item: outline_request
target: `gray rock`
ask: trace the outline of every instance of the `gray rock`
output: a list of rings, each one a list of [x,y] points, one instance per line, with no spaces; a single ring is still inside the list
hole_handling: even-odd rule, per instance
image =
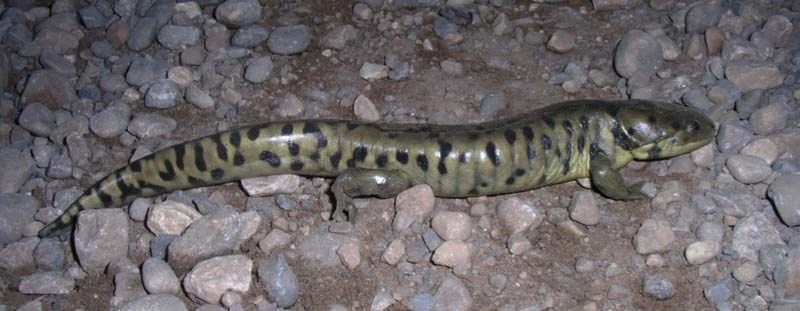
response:
[[[45,48],[42,52],[39,58],[39,61],[45,69],[55,70],[57,72],[65,76],[70,77],[76,75],[76,70],[75,65],[70,62],[64,57],[53,52],[52,50]]]
[[[27,149],[22,152],[10,147],[0,148],[0,173],[0,193],[13,193],[18,191],[31,175],[34,171],[34,161]]]
[[[433,25],[434,31],[439,38],[445,40],[453,36],[458,35],[460,28],[459,26],[446,18],[440,17],[435,20]]]
[[[726,278],[709,287],[704,290],[704,295],[707,300],[711,303],[716,306],[725,303],[732,297],[733,293],[733,283],[730,278]]]
[[[69,157],[65,148],[59,153],[52,157],[48,166],[47,175],[49,177],[57,179],[62,179],[71,177],[72,171],[73,166],[72,161]]]
[[[167,258],[167,251],[169,246],[174,240],[178,238],[178,235],[163,234],[154,237],[150,242],[150,249],[151,257],[157,258],[163,260]]]
[[[267,41],[267,45],[270,51],[273,53],[281,55],[290,55],[302,53],[307,49],[311,41],[311,31],[306,25],[294,25],[292,26],[285,26],[279,27],[272,32]]]
[[[800,247],[795,247],[794,249],[790,250],[787,257],[778,265],[774,271],[774,279],[779,293],[784,297],[797,297],[800,293]]]
[[[252,24],[260,20],[262,16],[262,8],[258,0],[227,0],[216,7],[215,18],[220,22],[230,27],[237,28]]]
[[[201,30],[193,26],[187,26],[165,25],[158,33],[157,39],[160,44],[170,49],[175,50],[180,49],[185,46],[190,46],[197,45],[200,41]]]
[[[570,32],[563,30],[559,29],[554,32],[547,41],[546,48],[557,53],[566,53],[572,50],[577,47],[576,35]],[[660,49],[659,51],[659,57],[660,55]]]
[[[406,79],[410,76],[413,71],[413,68],[409,62],[401,62],[390,71],[388,75],[389,79],[396,81]]]
[[[69,294],[73,292],[75,288],[75,281],[67,276],[63,272],[57,271],[51,271],[47,272],[39,272],[23,277],[18,288],[21,293],[26,294],[35,294],[39,295],[50,294]]]
[[[109,42],[105,40],[98,40],[91,43],[90,49],[95,56],[101,58],[106,59],[114,55],[114,49],[113,45]]]
[[[142,17],[130,31],[127,41],[127,47],[134,51],[141,51],[149,47],[154,41],[156,37],[158,29],[157,20],[151,17]]]
[[[800,194],[797,190],[800,183],[800,175],[783,175],[776,178],[770,185],[767,191],[767,195],[772,201],[776,209],[779,216],[784,223],[789,226],[796,226],[800,225]]]
[[[760,209],[761,205],[760,199],[746,192],[725,190],[709,190],[705,192],[705,196],[713,201],[715,205],[722,209],[725,215],[728,215],[741,218]]]
[[[43,26],[46,22],[42,22],[36,27],[42,29],[37,32],[33,42],[37,47],[46,47],[59,54],[66,54],[77,49],[79,45],[80,38],[71,32],[55,28]]]
[[[249,60],[246,65],[244,78],[251,83],[260,83],[265,81],[270,78],[273,67],[273,63],[271,57],[267,56]]]
[[[675,240],[675,236],[669,223],[661,220],[646,219],[638,230],[634,238],[634,244],[636,247],[637,253],[645,255],[649,254],[666,252],[671,250],[673,241]]]
[[[432,294],[425,292],[419,293],[411,297],[410,304],[410,309],[416,311],[433,311],[435,306],[434,298]]]
[[[131,109],[129,105],[123,102],[117,102],[105,108],[100,112],[91,117],[89,121],[89,126],[92,132],[98,136],[104,138],[112,138],[123,134],[128,126],[131,114]]]
[[[338,50],[344,49],[347,45],[347,43],[358,38],[358,30],[354,27],[350,25],[338,25],[330,30],[322,37],[321,42],[322,47],[335,49]]]
[[[270,32],[264,27],[260,25],[251,25],[239,29],[235,31],[231,39],[231,45],[237,47],[248,48],[252,48],[256,47],[261,44],[269,38]]]
[[[128,232],[127,215],[120,209],[102,209],[98,210],[88,210],[79,214],[73,239],[75,247],[75,251],[82,268],[90,272],[101,273],[111,261],[121,258],[126,257],[128,253]]]
[[[181,270],[183,268],[190,267],[198,262],[212,257],[229,253],[239,245],[240,239],[240,235],[244,227],[239,215],[237,212],[229,208],[222,208],[195,221],[185,230],[183,234],[170,244],[168,248],[168,259],[171,265],[177,269]]]
[[[148,89],[145,96],[145,107],[164,109],[174,107],[177,99],[180,95],[179,86],[171,80],[167,79],[161,79],[152,84]]]
[[[501,93],[488,93],[481,99],[480,106],[480,113],[482,116],[489,117],[494,116],[498,113],[506,108],[506,101],[504,95]]]
[[[665,300],[671,298],[675,295],[674,287],[670,281],[660,275],[654,275],[652,276],[647,276],[644,281],[643,287],[643,291],[648,295],[658,300]]]
[[[169,68],[166,64],[148,57],[136,57],[131,61],[130,66],[126,74],[126,79],[129,84],[136,86],[141,86],[145,84],[154,82],[160,79],[166,78],[166,75]]]
[[[467,310],[471,309],[473,302],[470,292],[458,278],[452,275],[447,275],[437,289],[434,295],[434,310]]]
[[[0,268],[11,272],[34,268],[35,266],[35,262],[33,256],[34,251],[40,240],[38,237],[27,237],[8,245],[0,251]]]
[[[716,138],[717,148],[724,153],[735,153],[742,149],[745,145],[751,141],[753,137],[753,132],[736,122],[725,122],[720,125]]]
[[[187,102],[199,108],[204,109],[214,107],[215,103],[214,99],[204,90],[194,85],[190,85],[186,90],[185,97]]]
[[[136,113],[128,126],[128,131],[140,138],[145,138],[156,137],[168,134],[175,130],[177,127],[177,123],[174,119],[154,113]]]
[[[626,78],[631,78],[638,72],[643,75],[648,77],[655,73],[661,66],[662,62],[662,51],[658,42],[648,33],[638,30],[631,30],[623,36],[616,48],[614,58],[614,68],[620,75]]]
[[[600,219],[600,211],[595,200],[593,192],[589,191],[579,191],[574,194],[570,203],[569,209],[571,218],[579,223],[590,226],[598,224]]]
[[[600,11],[604,11],[623,10],[630,9],[634,8],[639,1],[633,0],[592,0],[592,3],[595,10]]]
[[[779,48],[788,46],[791,41],[791,39],[793,28],[792,22],[786,16],[780,15],[771,15],[763,25],[761,32],[771,42],[773,47]]]
[[[800,159],[787,159],[779,159],[773,162],[772,167],[773,171],[782,174],[786,175],[799,174],[800,172]]]
[[[724,236],[724,230],[722,226],[718,223],[709,221],[705,221],[698,226],[696,230],[695,234],[698,240],[702,241],[707,240],[711,240],[721,242]]]
[[[790,250],[786,245],[782,244],[773,244],[762,247],[758,252],[758,261],[763,269],[767,277],[771,276],[773,272],[783,261],[788,254]]]
[[[707,91],[707,97],[714,103],[723,107],[727,110],[733,108],[736,102],[740,100],[742,96],[742,94],[736,86],[731,82],[727,80],[723,79],[718,81]]]
[[[39,200],[28,195],[13,193],[2,193],[0,196],[0,245],[6,245],[22,238],[22,231],[26,225],[34,221],[34,215],[40,206]]]
[[[353,16],[354,16],[361,20],[366,21],[370,20],[372,17],[373,13],[371,9],[368,5],[358,2],[360,3],[356,3],[353,7]]]
[[[114,291],[114,295],[112,298],[112,304],[118,304],[128,302],[140,297],[147,295],[141,280],[141,276],[138,271],[132,271],[129,269],[118,269],[118,271],[108,273],[114,275],[114,282],[115,286]],[[109,266],[109,270],[117,270]]]
[[[769,219],[763,214],[759,212],[753,212],[748,216],[740,220],[736,225],[733,232],[732,247],[741,257],[753,261],[757,261],[759,249],[767,245],[774,244],[784,244],[778,231]]]
[[[199,65],[203,63],[206,57],[206,52],[204,47],[200,46],[196,46],[194,47],[190,47],[184,50],[181,54],[180,58],[183,65]]]
[[[728,61],[728,63],[725,69],[725,74],[726,78],[735,84],[742,92],[746,92],[757,89],[768,89],[783,85],[783,75],[774,63],[742,60]]]
[[[23,103],[40,102],[45,103],[50,107],[71,107],[72,103],[78,100],[75,90],[67,77],[53,70],[47,70],[43,69],[34,72],[29,76],[22,95],[21,99]]]
[[[719,22],[721,18],[723,10],[721,6],[717,3],[706,3],[692,6],[686,14],[685,20],[686,24],[686,33],[702,33],[708,28],[716,26]]]
[[[63,268],[65,261],[65,255],[59,242],[54,239],[41,239],[33,254],[34,260],[39,268],[49,271],[58,271]]]
[[[78,10],[78,14],[81,20],[86,27],[90,29],[95,29],[104,27],[108,21],[108,17],[101,12],[96,6],[87,6]]]
[[[755,134],[765,136],[782,129],[786,127],[789,110],[783,103],[772,103],[755,111],[750,115],[749,120]]]
[[[268,295],[271,301],[282,308],[287,308],[295,304],[299,296],[299,282],[295,274],[287,263],[284,256],[280,254],[271,257],[259,263],[258,274],[260,281],[266,289]]]
[[[291,93],[286,93],[285,95],[280,97],[276,99],[277,105],[277,109],[276,113],[280,116],[285,117],[296,117],[302,114],[305,108],[302,101],[295,95]]]
[[[688,106],[699,110],[706,111],[710,110],[714,105],[706,96],[704,88],[694,88],[687,92],[682,95],[681,98],[682,102]]]
[[[55,155],[57,151],[55,145],[49,143],[46,138],[34,138],[34,145],[32,148],[32,153],[37,166],[41,168],[45,168],[48,166],[53,155]]]
[[[730,171],[734,178],[738,181],[745,184],[752,184],[761,182],[767,179],[770,175],[772,173],[770,165],[762,159],[754,156],[746,155],[734,155],[726,160],[726,166]]]
[[[186,292],[192,299],[204,302],[218,304],[223,294],[228,291],[241,293],[245,293],[251,288],[253,263],[251,259],[243,255],[230,255],[226,256],[215,257],[198,263],[186,276],[183,282]]]
[[[119,311],[130,311],[153,310],[162,310],[187,311],[188,309],[180,299],[174,296],[166,294],[159,294],[155,295],[148,295],[140,297],[121,306],[114,310]]]
[[[145,17],[154,19],[156,25],[158,29],[166,25],[171,19],[174,13],[174,9],[176,4],[176,0],[155,0],[153,4],[148,8],[144,15]],[[140,9],[146,8],[146,6],[141,6]]]
[[[177,294],[179,291],[180,283],[177,277],[169,265],[165,261],[153,257],[146,259],[142,266],[142,277],[144,288],[151,294]]]
[[[113,93],[121,92],[128,88],[129,86],[124,75],[113,73],[111,74],[103,75],[99,80],[99,85],[102,91]]]
[[[80,134],[74,133],[70,133],[66,139],[66,144],[69,155],[75,165],[82,167],[86,167],[89,163],[89,159],[91,156],[91,151],[86,141]]]

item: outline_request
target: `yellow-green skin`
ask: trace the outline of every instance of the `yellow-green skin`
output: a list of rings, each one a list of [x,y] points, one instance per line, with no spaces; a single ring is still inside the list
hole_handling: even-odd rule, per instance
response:
[[[692,151],[710,142],[715,134],[714,124],[702,114],[681,106],[640,100],[614,101],[585,100],[561,103],[514,118],[479,124],[455,125],[366,124],[336,120],[312,120],[269,123],[227,131],[166,148],[129,164],[96,183],[72,204],[61,217],[41,230],[39,236],[50,237],[69,229],[81,210],[124,205],[139,197],[150,197],[178,190],[218,184],[249,177],[291,173],[300,175],[337,176],[332,188],[338,207],[335,217],[345,210],[353,218],[350,199],[355,196],[370,195],[390,197],[413,185],[427,183],[438,197],[464,197],[517,192],[590,176],[594,186],[602,194],[615,199],[635,199],[643,197],[636,187],[626,186],[617,170],[633,159],[645,160],[667,158]]]

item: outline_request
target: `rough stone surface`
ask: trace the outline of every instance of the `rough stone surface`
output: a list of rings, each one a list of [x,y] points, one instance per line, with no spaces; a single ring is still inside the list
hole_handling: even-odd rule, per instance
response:
[[[128,253],[128,229],[127,216],[124,211],[117,209],[101,209],[97,210],[89,210],[79,214],[74,235],[74,239],[75,251],[81,265],[86,271],[98,273],[102,272],[111,261],[121,258],[126,257]]]
[[[52,271],[48,272],[38,272],[23,278],[19,285],[19,292],[26,294],[35,294],[39,295],[46,294],[68,294],[73,292],[75,288],[75,281],[67,276],[62,272],[58,271]]]
[[[779,216],[784,223],[789,226],[800,226],[800,193],[797,188],[800,183],[800,175],[782,175],[775,179],[770,185],[767,192],[768,197],[772,200]]]
[[[295,25],[291,26],[285,26],[277,28],[271,33],[267,41],[267,45],[270,51],[276,54],[283,55],[289,55],[301,53],[307,49],[311,41],[311,33],[309,28],[304,25]]]
[[[299,282],[295,274],[287,263],[284,255],[277,255],[264,260],[259,265],[258,272],[259,280],[264,286],[271,301],[282,308],[287,308],[293,305],[297,302],[299,296],[300,286]]]
[[[617,46],[614,57],[614,68],[620,75],[626,78],[630,78],[638,72],[646,76],[650,76],[660,68],[662,60],[662,52],[659,43],[648,33],[638,30],[632,30],[624,35]]]
[[[733,232],[732,247],[741,257],[753,261],[758,261],[758,252],[762,247],[772,244],[784,244],[778,231],[767,217],[763,213],[757,212],[753,212],[748,216],[740,220],[735,226]]]
[[[0,196],[0,245],[6,245],[16,241],[22,237],[22,231],[27,224],[34,221],[34,215],[41,205],[40,201],[28,195],[13,193],[2,193]]]
[[[242,293],[246,293],[251,288],[253,263],[251,259],[243,255],[227,255],[208,259],[197,264],[185,277],[183,283],[185,289],[188,295],[193,299],[207,303],[218,304],[223,294],[227,291],[232,291]]]
[[[645,254],[661,253],[671,250],[673,241],[675,240],[675,236],[672,230],[671,226],[668,222],[659,220],[647,219],[642,224],[636,234],[634,241],[637,253],[647,255]]]

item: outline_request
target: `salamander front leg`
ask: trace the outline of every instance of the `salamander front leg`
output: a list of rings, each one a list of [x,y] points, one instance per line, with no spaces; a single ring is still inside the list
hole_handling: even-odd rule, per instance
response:
[[[610,198],[617,200],[635,200],[648,198],[643,194],[641,189],[644,183],[637,183],[627,187],[623,178],[618,171],[611,166],[613,162],[609,157],[602,155],[598,155],[590,161],[590,175],[593,186],[602,194]]]
[[[386,170],[354,168],[342,172],[335,180],[331,188],[335,198],[336,203],[332,217],[333,220],[340,220],[345,219],[344,213],[346,213],[346,218],[353,222],[356,216],[356,211],[351,198],[362,196],[375,196],[381,198],[389,198],[395,196],[412,185],[409,179],[403,172],[392,170]]]

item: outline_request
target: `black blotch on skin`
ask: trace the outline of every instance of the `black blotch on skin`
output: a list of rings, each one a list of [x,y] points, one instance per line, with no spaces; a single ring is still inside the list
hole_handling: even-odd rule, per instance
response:
[[[671,127],[675,130],[679,130],[681,128],[680,123],[678,120],[675,120],[671,122]]]
[[[538,183],[538,185],[541,185],[545,183],[546,181],[546,177],[547,176],[543,175],[539,178]]]
[[[333,168],[338,168],[340,162],[342,157],[342,155],[340,151],[337,151],[330,156],[329,155],[329,159]]]
[[[563,162],[563,168],[562,175],[566,175],[569,171],[570,167],[570,163],[569,159],[565,159]]]
[[[352,154],[352,158],[357,161],[364,161],[367,156],[368,152],[368,149],[364,146],[358,146],[353,150]]]
[[[482,187],[486,187],[489,185],[485,182],[483,182],[479,185]]]
[[[298,155],[300,150],[300,146],[296,143],[290,140],[290,141],[287,142],[287,146],[289,151],[292,156],[296,156]]]
[[[346,124],[346,126],[348,130],[352,130],[360,126],[359,125],[359,124],[354,123],[350,121],[349,120]]]
[[[408,151],[404,150],[397,150],[395,156],[397,161],[404,165],[408,163],[409,159]]]
[[[509,145],[513,145],[516,139],[516,132],[510,129],[506,129],[504,132],[504,136]]]
[[[210,172],[213,180],[221,180],[224,175],[224,170],[217,168],[218,169],[214,169]]]
[[[586,136],[582,135],[578,137],[577,144],[578,152],[579,154],[582,153],[585,147],[585,137]]]
[[[615,118],[617,117],[619,109],[620,109],[619,105],[608,105],[607,107],[607,111],[609,114],[611,116]]]
[[[437,138],[441,135],[440,134],[439,132],[431,131],[432,132],[428,132],[427,136],[429,137],[427,138]]]
[[[95,186],[95,192],[102,202],[104,206],[108,206],[113,203],[113,199],[112,196],[104,192],[100,185]]]
[[[584,130],[588,129],[589,125],[589,119],[587,116],[583,115],[582,114],[579,118],[580,127]]]
[[[387,137],[391,139],[397,138],[399,135],[399,133],[397,132],[390,132],[386,134]]]
[[[523,135],[527,141],[531,141],[534,137],[534,133],[531,127],[527,126],[526,126],[524,127],[523,128]]]
[[[161,186],[157,185],[144,181],[139,181],[139,186],[143,189],[147,188],[151,189],[155,192],[161,194],[166,193],[167,189]]]
[[[238,131],[234,131],[230,133],[229,142],[233,147],[238,148],[240,148],[239,147],[241,143],[241,136],[239,132]]]
[[[523,169],[516,169],[515,171],[515,175],[518,176],[522,176],[527,172]]]
[[[247,132],[247,136],[249,140],[254,141],[259,137],[260,133],[260,128],[256,127],[250,127]]]
[[[354,159],[351,158],[346,161],[346,166],[349,168],[354,168],[356,164]]]
[[[440,140],[438,142],[440,150],[440,157],[442,160],[448,156],[452,149],[452,144],[446,141]]]
[[[197,178],[192,176],[188,176],[188,180],[191,185],[196,187],[205,185],[205,183],[201,180]]]
[[[500,157],[497,152],[496,146],[493,142],[489,142],[486,146],[486,151],[487,155],[490,159],[494,166],[499,166],[500,162]]]
[[[308,121],[303,129],[303,133],[307,135],[313,135],[317,140],[317,148],[324,148],[329,144],[327,139],[320,129],[317,123],[312,121]]]
[[[159,176],[162,180],[166,181],[170,181],[176,178],[176,174],[171,161],[167,160],[165,160],[164,162],[163,160],[164,167],[165,165],[166,172],[159,172]]]
[[[129,165],[132,172],[137,172],[135,173],[141,172],[141,164],[139,160],[133,162]]]
[[[287,135],[291,135],[293,132],[293,128],[292,124],[286,124],[282,127],[281,132],[281,134],[285,136]]]
[[[526,147],[526,153],[529,160],[532,160],[536,158],[536,150],[534,144],[530,142],[527,142]]]
[[[466,152],[461,152],[458,159],[460,163],[464,163],[468,161],[467,160]]]
[[[627,134],[630,136],[632,136],[636,134],[636,132],[635,128],[631,127],[627,129]]]
[[[426,171],[428,170],[428,161],[424,154],[418,154],[416,158],[416,162],[418,166],[419,166],[421,170]]]
[[[648,122],[651,124],[655,124],[657,119],[656,118],[654,115],[649,115],[648,118]]]
[[[446,175],[448,172],[446,166],[447,165],[443,162],[439,162],[437,168],[438,172],[442,175]]]
[[[477,189],[475,188],[472,189],[468,191],[468,195],[475,196],[477,196],[479,193]]]
[[[467,134],[467,138],[470,140],[475,140],[479,138],[479,133],[471,132]]]
[[[130,196],[138,196],[141,192],[138,188],[129,186],[124,180],[121,171],[117,171],[115,174],[115,180],[117,187],[118,187],[123,198]]]
[[[376,165],[380,168],[385,168],[388,162],[388,156],[385,154],[380,154],[376,159]]]
[[[281,161],[280,157],[273,153],[265,150],[261,152],[260,157],[262,161],[266,162],[273,167],[278,167],[281,165]]]
[[[245,163],[245,159],[243,155],[241,153],[237,152],[236,152],[233,158],[233,164],[237,166],[243,165]]]
[[[700,131],[701,126],[696,120],[691,120],[686,128],[687,132],[692,133],[697,132],[699,129]]]
[[[649,150],[648,153],[648,159],[656,159],[660,157],[660,153],[662,150],[660,147],[656,146],[655,146]]]
[[[599,144],[597,141],[593,141],[590,145],[590,159],[595,157],[600,151]]]
[[[313,161],[318,162],[320,158],[320,156],[319,152],[316,152],[311,155],[310,156],[309,158]]]
[[[514,184],[515,180],[516,179],[512,176],[513,177],[508,177],[505,182],[506,185],[510,185]]]
[[[550,150],[552,146],[552,143],[550,137],[546,135],[542,135],[541,139],[542,147],[546,150]]]
[[[302,161],[298,160],[293,160],[290,166],[291,170],[297,171],[302,169],[304,165],[304,164]]]
[[[193,148],[196,168],[200,171],[203,172],[207,170],[207,167],[204,158],[204,151],[202,145],[198,143],[196,143]]]
[[[567,120],[565,120],[562,122],[562,126],[567,134],[571,137],[573,134],[573,128],[571,122]]]
[[[215,143],[218,158],[224,161],[226,161],[228,157],[227,153],[227,149],[225,145],[222,143],[220,134],[216,134],[216,135],[211,136],[211,140]]]
[[[630,150],[630,138],[622,129],[619,125],[619,124],[611,130],[613,136],[615,141],[615,144],[625,150]]]
[[[185,145],[181,144],[176,146],[173,149],[175,153],[176,167],[180,170],[184,170]]]
[[[553,119],[551,117],[547,116],[543,116],[542,119],[545,124],[550,128],[552,129],[555,127],[555,123]]]

